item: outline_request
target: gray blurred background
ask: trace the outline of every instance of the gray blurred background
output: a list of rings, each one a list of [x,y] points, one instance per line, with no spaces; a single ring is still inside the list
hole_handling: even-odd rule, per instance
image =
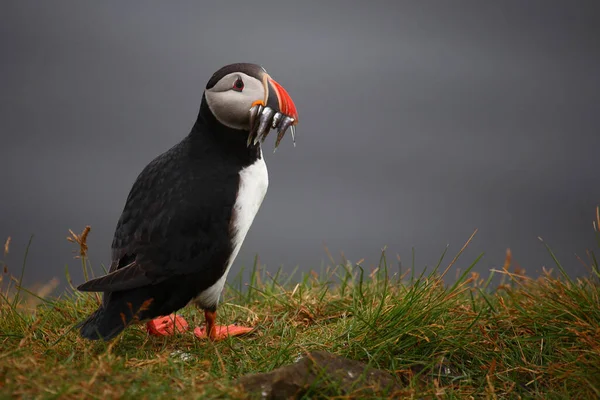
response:
[[[376,264],[384,245],[396,269],[396,253],[408,268],[414,246],[418,268],[434,264],[448,243],[453,256],[476,228],[480,229],[471,246],[455,267],[465,269],[481,251],[486,253],[476,270],[483,272],[502,265],[505,249],[511,247],[515,260],[532,275],[553,264],[537,236],[542,236],[553,248],[573,276],[587,273],[575,257],[594,245],[592,222],[600,197],[600,17],[598,2],[505,1],[321,2],[158,2],[19,1],[0,4],[0,239],[12,236],[11,253],[5,258],[12,273],[17,276],[29,236],[34,233],[25,282],[31,284],[58,277],[64,285],[64,265],[69,264],[75,285],[83,278],[66,237],[70,228],[79,233],[88,223],[92,228],[89,239],[92,265],[109,264],[112,233],[134,179],[147,163],[184,137],[195,121],[204,85],[214,71],[231,62],[259,62],[289,91],[300,112],[296,149],[288,138],[273,155],[273,136],[266,142],[270,189],[232,271],[251,266],[256,253],[269,270],[318,269],[328,261],[324,244],[338,262],[342,251],[352,263],[362,258],[366,267]]]

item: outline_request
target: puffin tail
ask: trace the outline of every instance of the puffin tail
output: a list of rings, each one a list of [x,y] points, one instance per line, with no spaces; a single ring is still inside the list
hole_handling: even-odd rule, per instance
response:
[[[109,312],[101,306],[86,319],[78,324],[80,335],[84,338],[92,340],[100,340],[109,341],[115,337],[127,327],[128,321],[124,321],[124,315],[117,313]]]
[[[92,340],[100,340],[108,341],[112,339],[130,325],[146,319],[155,317],[156,311],[153,303],[154,299],[148,295],[147,290],[139,290],[132,292],[116,292],[110,293],[110,299],[104,298],[103,302],[96,311],[85,320],[76,325],[79,330],[82,337]],[[109,293],[104,293],[105,297]]]

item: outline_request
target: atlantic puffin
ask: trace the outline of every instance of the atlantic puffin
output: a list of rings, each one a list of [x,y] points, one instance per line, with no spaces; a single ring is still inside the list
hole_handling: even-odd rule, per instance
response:
[[[81,336],[93,340],[111,340],[132,323],[146,321],[149,334],[169,335],[188,326],[186,321],[174,313],[191,303],[204,310],[206,326],[195,330],[196,336],[215,340],[246,333],[253,328],[233,325],[219,327],[215,322],[218,302],[228,274],[266,194],[269,182],[261,145],[272,129],[278,132],[275,149],[289,128],[293,138],[298,119],[296,107],[287,91],[259,65],[250,63],[235,63],[219,68],[208,81],[204,90],[197,118],[188,135],[170,149],[157,157],[144,168],[132,186],[117,224],[112,243],[112,261],[108,274],[82,283],[77,289],[86,292],[103,292],[102,302],[98,309],[78,325]]]

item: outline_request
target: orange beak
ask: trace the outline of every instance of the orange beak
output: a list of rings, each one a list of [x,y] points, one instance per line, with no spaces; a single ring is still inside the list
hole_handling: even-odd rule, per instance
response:
[[[278,100],[279,104],[279,112],[290,117],[294,119],[292,125],[296,125],[298,122],[298,115],[296,107],[293,101],[287,91],[280,84],[270,77],[268,77],[269,82],[276,93]]]
[[[275,142],[275,148],[276,150],[285,133],[290,128],[292,139],[295,147],[295,127],[298,123],[298,113],[295,105],[289,94],[280,84],[265,73],[263,76],[263,83],[265,87],[265,99],[255,101],[249,111],[249,133],[247,141],[247,145],[256,145],[259,141],[264,142],[270,130],[274,129],[278,131],[277,138]]]

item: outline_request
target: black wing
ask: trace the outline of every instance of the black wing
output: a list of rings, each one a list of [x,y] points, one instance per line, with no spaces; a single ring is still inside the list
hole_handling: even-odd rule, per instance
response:
[[[105,291],[118,291],[127,290],[158,283],[164,279],[154,281],[147,276],[146,272],[142,266],[134,262],[122,268],[115,270],[104,276],[90,280],[81,285],[76,288],[80,291],[102,292]]]
[[[122,214],[118,222],[112,245],[113,259],[109,274],[84,283],[78,289],[84,291],[101,291],[108,292],[133,289],[139,287],[158,283],[167,279],[201,272],[207,281],[218,279],[232,251],[229,235],[229,223],[238,188],[239,178],[237,166],[222,162],[209,151],[191,156],[184,141],[158,157],[147,166],[138,177],[129,194]]]

